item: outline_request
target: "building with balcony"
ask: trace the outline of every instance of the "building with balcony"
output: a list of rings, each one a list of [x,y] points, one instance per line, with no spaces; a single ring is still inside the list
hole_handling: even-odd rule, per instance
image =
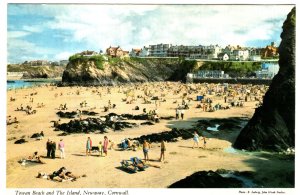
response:
[[[160,43],[162,44],[153,45],[149,45],[149,56],[162,57],[167,57],[168,55],[168,49],[173,45],[169,44],[164,44]]]

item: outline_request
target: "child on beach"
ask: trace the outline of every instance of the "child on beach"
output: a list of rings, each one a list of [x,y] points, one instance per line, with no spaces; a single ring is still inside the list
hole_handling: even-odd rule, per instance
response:
[[[103,150],[102,141],[100,141],[98,146],[99,150],[99,156],[102,156],[103,154]]]
[[[110,145],[109,147],[110,151],[112,149],[114,149],[114,141],[113,140],[109,140]]]

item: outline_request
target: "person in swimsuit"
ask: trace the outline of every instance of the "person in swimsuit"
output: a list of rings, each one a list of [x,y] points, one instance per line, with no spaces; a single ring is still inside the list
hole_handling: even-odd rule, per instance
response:
[[[161,153],[159,161],[161,162],[163,158],[163,162],[165,158],[164,152],[165,154],[166,148],[164,140],[161,140]]]
[[[148,152],[149,152],[150,147],[149,143],[145,140],[143,142],[143,150],[145,162],[148,160],[149,160]]]

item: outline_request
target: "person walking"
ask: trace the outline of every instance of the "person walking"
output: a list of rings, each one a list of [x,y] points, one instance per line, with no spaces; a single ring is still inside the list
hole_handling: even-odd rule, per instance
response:
[[[52,142],[49,138],[46,144],[47,154],[47,158],[50,158],[51,152],[51,148]]]
[[[159,161],[161,162],[163,158],[163,162],[165,159],[165,154],[166,148],[164,140],[161,140],[161,153]]]
[[[92,148],[92,141],[89,136],[86,143],[86,156],[89,156]]]
[[[54,159],[55,159],[56,146],[56,142],[54,140],[51,145],[51,158]]]
[[[63,159],[65,158],[65,154],[64,149],[65,146],[63,140],[62,138],[58,144],[58,148],[60,151],[60,158]]]
[[[104,136],[103,147],[103,152],[105,155],[106,156],[107,156],[108,146],[109,142],[107,136]]]
[[[194,132],[193,141],[194,141],[192,149],[193,147],[194,149],[195,143],[198,147],[199,149],[199,136],[195,130]]]

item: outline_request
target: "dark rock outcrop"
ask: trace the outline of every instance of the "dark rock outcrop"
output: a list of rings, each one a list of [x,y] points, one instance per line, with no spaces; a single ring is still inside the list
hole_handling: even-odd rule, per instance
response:
[[[265,95],[263,101],[263,105],[255,110],[254,116],[252,118],[241,132],[233,146],[238,149],[255,150],[266,150],[277,151],[286,150],[287,148],[295,146],[295,33],[296,33],[295,29],[296,17],[295,9],[294,7],[288,15],[286,20],[283,25],[283,31],[281,34],[282,41],[279,47],[279,64],[280,68],[278,74],[273,79],[269,89]]]
[[[185,178],[170,185],[169,188],[239,188],[243,187],[243,182],[237,179],[229,177],[229,178],[222,177],[221,175],[215,172],[210,170],[211,171],[200,171],[193,174]]]
[[[194,130],[195,132],[196,130],[198,134],[201,134],[201,132],[195,129],[180,129],[174,128],[170,131],[166,131],[159,133],[154,133],[146,135],[143,135],[139,137],[135,138],[132,139],[141,142],[139,143],[143,143],[143,140],[147,140],[151,142],[159,142],[162,140],[169,142],[176,142],[177,140],[177,138],[182,137],[182,139],[189,139],[193,137]]]
[[[28,142],[23,138],[20,139],[14,142],[14,144],[22,144],[26,142]]]
[[[67,133],[83,133],[98,132],[103,133],[107,132],[107,128],[111,128],[114,130],[122,130],[125,128],[132,128],[136,126],[136,124],[134,123],[125,122],[121,122],[103,121],[99,118],[87,118],[83,120],[72,120],[67,123],[64,123],[57,126],[56,130],[61,130]]]

